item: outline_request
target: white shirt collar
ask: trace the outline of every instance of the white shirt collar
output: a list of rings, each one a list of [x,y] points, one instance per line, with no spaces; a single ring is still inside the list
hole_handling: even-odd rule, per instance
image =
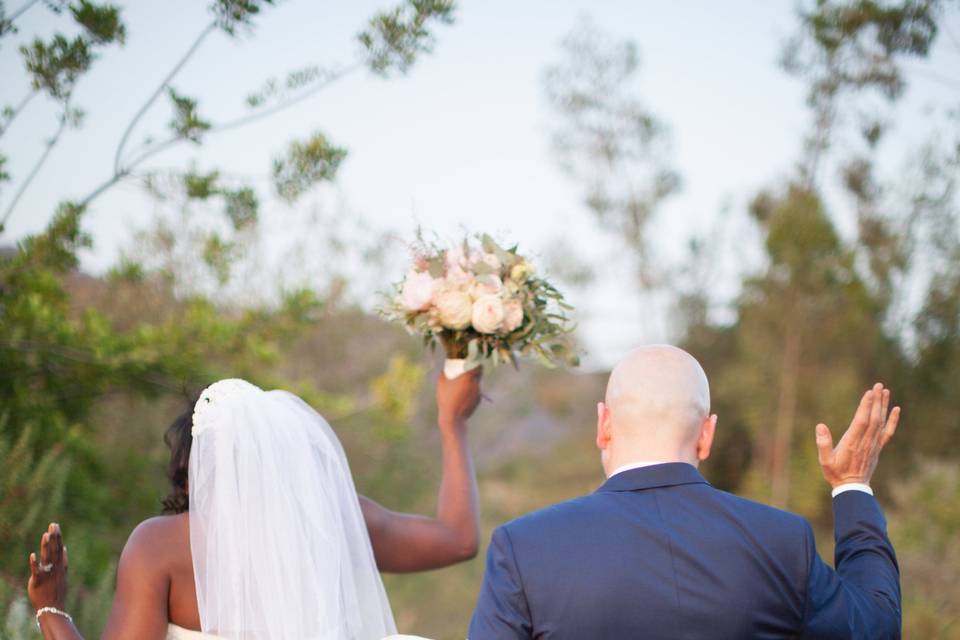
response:
[[[664,464],[671,461],[639,461],[637,462],[629,463],[616,468],[608,477],[608,478],[623,472],[644,467],[656,465],[660,464]]]

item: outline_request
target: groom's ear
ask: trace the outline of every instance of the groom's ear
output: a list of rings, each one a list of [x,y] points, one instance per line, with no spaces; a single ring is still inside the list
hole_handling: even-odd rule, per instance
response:
[[[607,449],[611,440],[610,413],[609,409],[604,402],[598,402],[597,407],[597,430],[596,445],[602,451]]]
[[[716,431],[718,417],[715,413],[706,417],[701,425],[697,443],[697,459],[702,462],[709,457]]]

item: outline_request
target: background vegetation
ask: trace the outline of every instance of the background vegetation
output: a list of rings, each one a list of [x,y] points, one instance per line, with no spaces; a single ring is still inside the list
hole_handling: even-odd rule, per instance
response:
[[[25,559],[47,519],[57,518],[70,538],[73,582],[70,608],[86,634],[97,636],[109,607],[117,555],[134,524],[159,511],[165,450],[160,435],[191,391],[228,374],[294,390],[327,415],[345,443],[360,490],[394,509],[430,512],[439,474],[430,380],[436,369],[413,340],[344,295],[364,275],[334,265],[358,264],[375,271],[391,258],[382,237],[373,230],[322,219],[312,240],[330,257],[331,269],[309,289],[283,287],[251,295],[249,275],[256,271],[261,199],[292,201],[334,179],[348,153],[326,132],[307,132],[269,162],[273,183],[270,194],[215,171],[180,170],[155,173],[142,167],[156,152],[173,145],[199,145],[214,130],[242,136],[244,123],[275,114],[352,73],[401,76],[432,50],[434,32],[454,22],[455,7],[445,0],[411,0],[371,17],[358,33],[359,53],[349,66],[297,68],[249,96],[247,117],[219,124],[203,117],[200,99],[176,91],[176,73],[209,35],[254,31],[259,11],[283,9],[258,0],[217,0],[210,4],[210,21],[121,133],[112,174],[82,199],[61,203],[46,230],[2,251],[0,271],[0,638],[30,637],[31,614],[24,600]],[[640,71],[635,44],[615,41],[586,22],[573,30],[544,72],[544,92],[554,111],[556,160],[582,188],[584,203],[635,258],[635,277],[624,282],[630,292],[669,299],[676,342],[693,351],[708,371],[722,431],[705,473],[715,485],[802,513],[815,522],[824,555],[831,552],[829,497],[816,465],[811,426],[823,419],[836,430],[844,427],[860,390],[878,378],[888,382],[905,408],[904,425],[885,457],[876,481],[902,565],[906,638],[960,638],[960,447],[960,226],[956,185],[960,170],[960,103],[934,105],[928,138],[900,172],[883,171],[886,135],[896,124],[896,106],[909,84],[908,63],[928,57],[956,3],[933,0],[819,0],[800,9],[794,37],[784,45],[783,68],[808,86],[809,126],[795,171],[780,183],[761,185],[748,211],[733,212],[754,230],[762,266],[743,269],[736,298],[718,299],[709,273],[723,252],[735,251],[712,235],[690,238],[689,255],[677,265],[650,259],[657,240],[648,231],[661,203],[682,187],[682,168],[670,165],[668,123],[641,102],[634,84]],[[602,480],[591,436],[593,402],[602,394],[605,374],[525,368],[493,371],[484,379],[494,403],[483,406],[471,429],[479,467],[485,540],[493,526],[532,509],[590,491]],[[0,114],[0,136],[34,100],[52,100],[60,112],[33,172],[8,176],[0,153],[1,221],[20,214],[17,202],[65,130],[83,125],[82,107],[73,102],[73,90],[100,55],[125,43],[123,13],[112,4],[31,0],[9,11],[0,3],[0,49],[6,55],[24,11],[61,12],[66,34],[37,34],[18,50],[33,84]],[[482,574],[482,558],[432,574],[386,577],[400,629],[437,638],[462,638]],[[102,193],[121,183],[139,185],[156,199],[159,214],[110,273],[95,277],[78,271],[78,253],[95,241],[84,233],[84,216]],[[154,107],[170,110],[169,131],[133,144],[139,119]],[[590,269],[562,270],[570,286],[591,287]],[[856,221],[853,235],[838,231],[839,219]]]

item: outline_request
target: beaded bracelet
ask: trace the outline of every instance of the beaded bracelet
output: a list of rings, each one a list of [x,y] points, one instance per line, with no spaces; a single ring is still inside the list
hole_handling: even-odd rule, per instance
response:
[[[36,622],[38,629],[41,629],[40,624],[40,618],[41,614],[46,613],[52,613],[64,617],[72,624],[73,621],[71,616],[67,613],[54,607],[47,606],[39,609],[36,613]]]

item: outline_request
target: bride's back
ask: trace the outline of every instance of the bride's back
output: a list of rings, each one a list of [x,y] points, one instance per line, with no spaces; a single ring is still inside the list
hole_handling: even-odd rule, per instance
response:
[[[167,586],[166,594],[158,593],[161,597],[165,595],[166,602],[157,604],[166,606],[169,622],[186,629],[200,630],[200,622],[190,544],[189,517],[187,512],[175,515],[159,516],[144,521],[132,533],[124,551],[121,561],[125,569],[131,569],[130,578],[142,584],[148,582],[145,578],[152,577],[154,582],[166,581]]]

